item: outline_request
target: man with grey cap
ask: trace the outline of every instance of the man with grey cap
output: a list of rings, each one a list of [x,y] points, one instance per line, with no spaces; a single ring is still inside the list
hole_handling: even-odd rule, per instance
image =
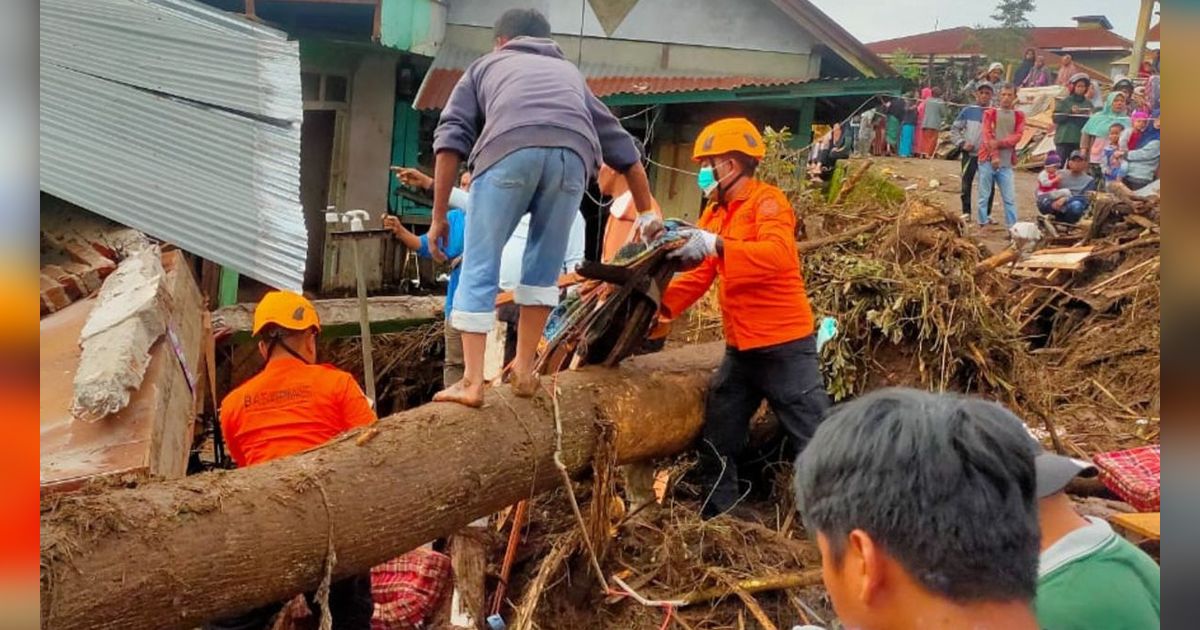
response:
[[[1081,516],[1075,511],[1071,500],[1065,493],[1065,486],[1078,475],[1095,475],[1095,468],[1087,462],[1043,451],[1035,458],[1036,486],[1041,543],[1035,610],[1040,628],[1058,630],[1158,628],[1160,618],[1160,573],[1158,565],[1145,553],[1119,535],[1102,519]]]

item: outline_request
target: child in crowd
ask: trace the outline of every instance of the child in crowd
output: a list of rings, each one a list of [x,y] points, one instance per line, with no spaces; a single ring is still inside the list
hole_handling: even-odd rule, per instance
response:
[[[1110,126],[1105,146],[1102,151],[1101,171],[1106,184],[1119,180],[1124,177],[1127,168],[1119,150],[1121,136],[1125,127],[1119,123],[1114,123]]]
[[[1055,151],[1051,151],[1046,156],[1043,169],[1037,178],[1038,184],[1036,195],[1036,200],[1039,208],[1052,202],[1053,200],[1071,196],[1071,191],[1063,186],[1059,170],[1061,158]]]

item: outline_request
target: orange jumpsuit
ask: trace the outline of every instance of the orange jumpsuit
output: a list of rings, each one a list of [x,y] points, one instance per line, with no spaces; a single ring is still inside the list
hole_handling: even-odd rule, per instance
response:
[[[222,403],[220,413],[222,432],[230,454],[240,468],[303,451],[323,444],[349,429],[374,422],[375,416],[366,397],[350,374],[328,365],[309,364],[290,356],[272,358],[263,370],[228,394]]]
[[[727,350],[708,391],[697,473],[708,490],[702,514],[706,519],[732,509],[744,495],[745,480],[739,479],[737,460],[748,440],[749,422],[765,398],[770,405],[798,453],[805,446],[830,405],[817,358],[812,311],[806,295],[795,240],[795,215],[784,194],[777,188],[751,178],[721,205],[711,201],[699,221],[700,228],[716,233],[722,238],[722,254],[706,259],[700,266],[675,278],[665,291],[661,305],[665,318],[676,318],[708,290],[715,278],[720,278],[719,293]]]
[[[665,316],[673,320],[706,293],[715,278],[720,277],[719,298],[727,344],[740,350],[748,350],[805,338],[813,333],[813,316],[805,291],[795,239],[795,216],[786,196],[776,187],[751,179],[723,206],[710,201],[700,219],[698,227],[717,234],[723,238],[723,255],[705,260],[699,267],[678,276],[668,286],[662,301]]]

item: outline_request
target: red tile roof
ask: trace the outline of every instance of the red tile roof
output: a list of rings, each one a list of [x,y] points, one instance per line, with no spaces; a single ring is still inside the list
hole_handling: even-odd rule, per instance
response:
[[[1160,27],[1161,21],[1152,26],[1148,32],[1147,37],[1147,41],[1154,42],[1160,42]]]
[[[870,43],[866,47],[876,54],[890,54],[900,49],[915,55],[944,54],[982,54],[981,44],[974,36],[975,30],[968,27],[957,27]],[[1132,42],[1111,31],[1097,28],[1059,27],[1035,27],[1028,30],[1026,45],[1037,48],[1058,50],[1090,49],[1132,50]]]
[[[582,70],[593,93],[600,98],[618,94],[656,94],[713,90],[728,90],[756,86],[777,86],[794,85],[805,82],[799,79],[740,75],[704,75],[691,71],[657,71],[651,76],[646,69],[599,65],[584,63]],[[414,102],[414,108],[424,110],[443,107],[465,69],[479,53],[443,46],[427,73]]]

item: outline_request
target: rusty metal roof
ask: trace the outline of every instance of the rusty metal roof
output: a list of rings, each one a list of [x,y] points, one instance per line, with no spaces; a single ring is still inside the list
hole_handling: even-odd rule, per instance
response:
[[[621,94],[657,94],[715,90],[728,90],[756,86],[783,86],[804,83],[802,79],[743,75],[711,74],[689,70],[653,69],[588,62],[583,62],[581,69],[593,93],[600,98]],[[484,53],[443,44],[429,69],[415,99],[414,108],[420,110],[439,109],[445,105],[453,89],[468,65]]]

